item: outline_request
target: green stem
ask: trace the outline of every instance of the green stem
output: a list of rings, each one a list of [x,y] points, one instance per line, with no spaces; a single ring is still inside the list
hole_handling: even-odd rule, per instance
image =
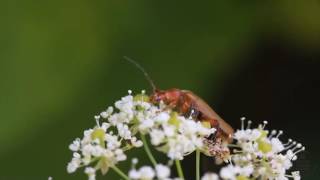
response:
[[[179,160],[175,160],[175,163],[179,178],[183,180],[185,179],[184,176],[183,170],[182,169],[181,164]]]
[[[142,134],[141,135],[141,139],[143,142],[144,149],[148,156],[154,167],[158,164],[157,163],[147,143],[145,136]]]
[[[120,176],[124,179],[126,180],[130,180],[131,179],[118,168],[115,166],[114,166],[109,167],[113,170]]]
[[[239,145],[231,144],[226,145],[229,147],[235,147],[240,148],[240,146]]]
[[[196,150],[196,180],[200,180],[200,151],[198,150]]]

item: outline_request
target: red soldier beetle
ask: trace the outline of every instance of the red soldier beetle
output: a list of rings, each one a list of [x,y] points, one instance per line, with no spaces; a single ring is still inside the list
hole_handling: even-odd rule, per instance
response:
[[[205,101],[191,91],[174,88],[166,90],[158,90],[148,74],[142,66],[141,66],[135,61],[125,56],[124,57],[125,59],[133,64],[142,71],[152,87],[153,92],[150,96],[150,101],[153,103],[158,103],[162,101],[171,108],[176,109],[180,113],[186,116],[188,115],[195,116],[196,119],[202,122],[209,122],[211,126],[217,129],[215,137],[223,141],[230,142],[232,141],[232,136],[234,131],[232,127],[219,116]]]

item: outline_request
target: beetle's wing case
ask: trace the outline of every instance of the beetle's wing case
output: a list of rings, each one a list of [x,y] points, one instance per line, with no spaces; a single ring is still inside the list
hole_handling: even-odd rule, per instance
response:
[[[232,135],[234,131],[232,127],[221,118],[206,102],[201,98],[192,92],[188,90],[182,90],[187,97],[191,99],[196,103],[195,105],[201,112],[204,116],[210,119],[214,119],[218,121],[219,123],[220,128],[227,134],[230,135]]]

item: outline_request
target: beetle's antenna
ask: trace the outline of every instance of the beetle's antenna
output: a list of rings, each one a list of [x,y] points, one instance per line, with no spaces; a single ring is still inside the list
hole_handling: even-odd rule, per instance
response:
[[[156,89],[156,87],[153,81],[150,77],[149,75],[142,66],[132,59],[126,56],[123,56],[123,58],[134,65],[143,73],[145,77],[148,81],[152,87],[153,91],[154,93]]]

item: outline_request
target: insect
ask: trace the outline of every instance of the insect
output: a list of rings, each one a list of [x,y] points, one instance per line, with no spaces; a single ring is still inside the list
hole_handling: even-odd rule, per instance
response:
[[[153,91],[154,92],[150,95],[150,99],[152,103],[158,103],[162,101],[171,108],[176,109],[180,113],[186,116],[190,115],[201,122],[206,121],[210,123],[211,127],[215,127],[217,129],[215,137],[223,141],[229,142],[232,140],[232,136],[234,131],[232,127],[219,116],[205,101],[191,91],[174,88],[166,90],[158,90],[148,74],[142,66],[141,66],[135,61],[125,56],[124,58],[128,61],[132,63],[143,72],[146,78],[149,82],[152,87]]]

